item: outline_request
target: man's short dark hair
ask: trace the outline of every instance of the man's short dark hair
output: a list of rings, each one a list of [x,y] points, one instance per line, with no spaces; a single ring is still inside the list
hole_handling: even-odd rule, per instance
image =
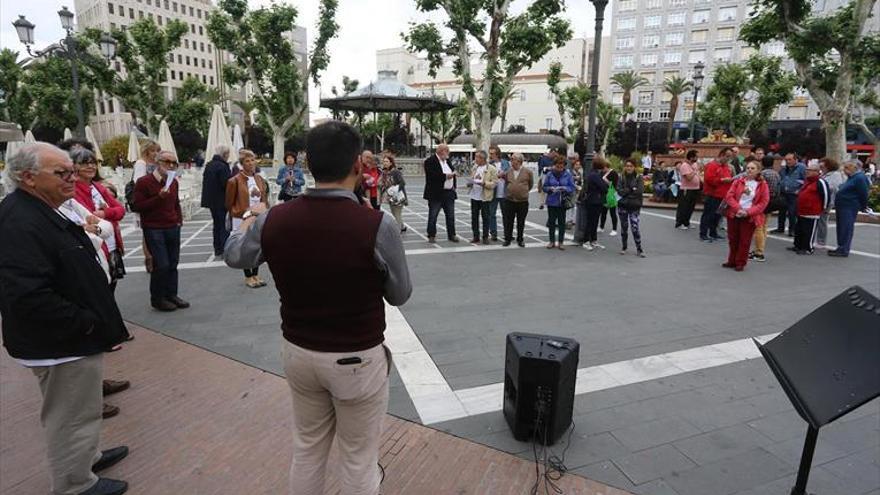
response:
[[[696,159],[698,155],[698,151],[694,149],[687,151],[686,158],[688,160],[692,160]]]
[[[764,150],[763,146],[758,146],[756,145],[751,147],[751,153],[756,153],[759,149],[763,151],[765,151]]]
[[[351,168],[363,149],[363,141],[357,130],[349,124],[338,121],[330,121],[312,128],[307,135],[306,144],[306,152],[309,168],[316,181],[323,182],[337,182],[347,177],[351,172]]]
[[[725,147],[719,151],[718,156],[721,157],[725,155],[729,152],[732,153],[733,151],[732,147]]]

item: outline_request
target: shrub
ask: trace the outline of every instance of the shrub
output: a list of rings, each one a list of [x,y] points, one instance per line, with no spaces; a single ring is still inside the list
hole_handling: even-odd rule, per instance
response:
[[[876,212],[880,210],[880,184],[876,184],[871,187],[869,191],[868,204],[870,208]]]
[[[120,165],[131,168],[132,164],[128,162],[127,158],[129,135],[119,135],[109,140],[100,146],[101,152],[104,159],[103,165],[114,168]],[[117,156],[122,157],[122,164],[117,163]]]

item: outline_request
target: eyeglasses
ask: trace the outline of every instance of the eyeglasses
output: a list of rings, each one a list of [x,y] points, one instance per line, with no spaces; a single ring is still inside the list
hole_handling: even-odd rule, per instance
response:
[[[64,181],[68,181],[75,173],[75,171],[71,170],[56,170],[52,172],[52,174]]]
[[[180,164],[177,161],[173,160],[159,160],[158,159],[159,163],[163,163],[170,166],[176,167]]]

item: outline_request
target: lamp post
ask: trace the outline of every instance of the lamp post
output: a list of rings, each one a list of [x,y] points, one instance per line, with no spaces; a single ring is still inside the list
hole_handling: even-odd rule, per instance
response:
[[[85,120],[79,82],[78,60],[79,56],[77,52],[76,40],[74,36],[74,15],[65,5],[58,13],[61,24],[66,33],[65,38],[59,46],[50,47],[43,51],[32,51],[30,46],[34,44],[34,31],[36,26],[20,14],[18,19],[12,23],[15,28],[21,43],[25,45],[28,53],[34,58],[50,54],[55,51],[60,51],[70,60],[71,66],[72,86],[74,94],[77,121],[76,138],[85,139]],[[116,46],[116,40],[104,33],[99,42],[101,53],[108,61],[115,56]]]
[[[692,112],[690,124],[690,133],[689,142],[692,143],[696,142],[695,136],[696,132],[696,118],[697,100],[704,78],[703,71],[705,68],[704,64],[700,61],[694,66],[693,82],[694,94],[692,106]]]
[[[590,103],[588,117],[588,133],[584,158],[583,163],[584,170],[591,170],[595,152],[598,87],[602,34],[603,28],[604,12],[609,0],[590,0],[594,7],[596,12],[595,19],[595,25],[594,44],[591,62]]]

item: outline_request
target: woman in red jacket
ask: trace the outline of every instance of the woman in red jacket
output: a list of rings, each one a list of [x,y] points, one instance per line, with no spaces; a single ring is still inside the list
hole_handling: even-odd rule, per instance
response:
[[[726,215],[728,219],[728,232],[729,250],[728,261],[721,266],[742,271],[747,263],[752,237],[756,227],[763,225],[765,221],[764,211],[769,201],[769,189],[760,172],[761,166],[757,161],[750,161],[746,167],[745,175],[735,180],[731,185],[725,197]]]
[[[118,280],[124,277],[125,271],[123,260],[124,249],[119,224],[125,214],[125,207],[117,201],[113,194],[100,184],[100,178],[97,171],[97,163],[94,153],[87,149],[82,148],[71,151],[71,158],[74,164],[77,176],[75,195],[75,200],[82,205],[94,215],[109,222],[113,225],[114,235],[109,237],[104,243],[103,248],[109,264],[111,280],[111,288],[114,289]]]

